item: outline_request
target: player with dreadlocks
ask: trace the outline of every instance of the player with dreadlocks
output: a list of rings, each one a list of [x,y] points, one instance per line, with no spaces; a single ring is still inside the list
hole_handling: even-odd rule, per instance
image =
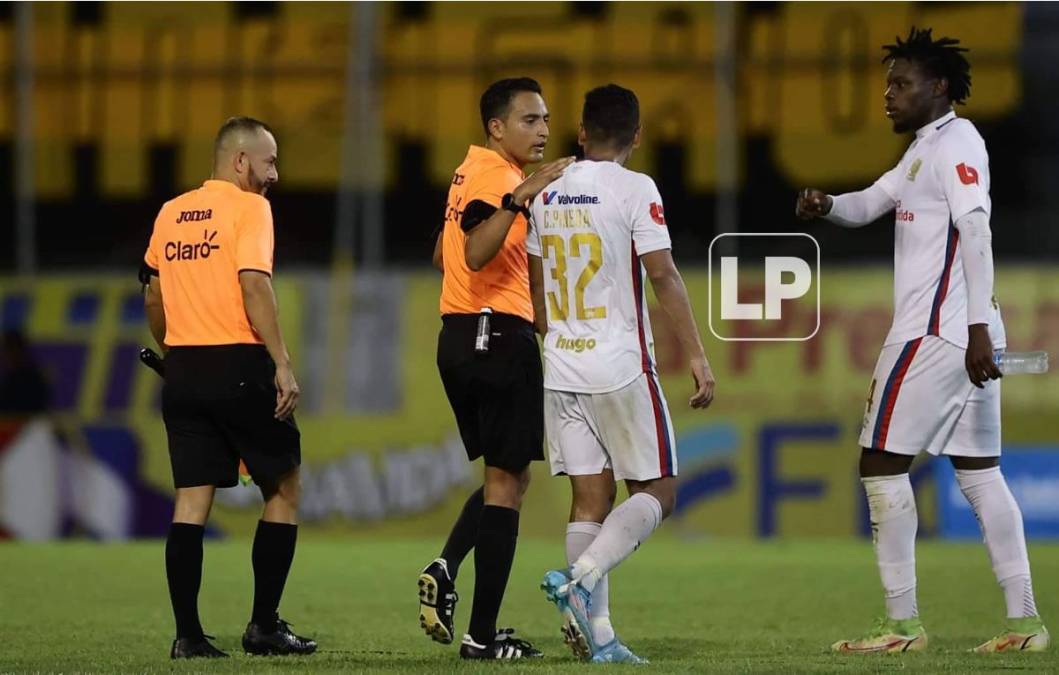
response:
[[[1000,472],[1000,376],[994,357],[1006,347],[1004,326],[993,293],[988,154],[983,140],[972,123],[956,116],[953,106],[970,97],[970,66],[957,39],[933,39],[930,29],[912,29],[907,39],[884,47],[888,68],[884,107],[896,133],[915,132],[915,137],[897,166],[864,191],[833,196],[809,188],[800,192],[795,209],[801,218],[823,217],[844,227],[860,227],[895,209],[894,320],[879,357],[870,388],[860,438],[860,475],[867,495],[876,556],[885,596],[886,613],[865,637],[834,643],[833,650],[849,653],[920,651],[927,646],[927,636],[917,610],[914,549],[918,520],[908,470],[915,456],[923,450],[950,458],[960,488],[977,515],[993,569],[1005,597],[1008,621],[1005,631],[975,648],[977,652],[1042,651],[1049,646],[1049,635],[1036,611],[1020,509]]]

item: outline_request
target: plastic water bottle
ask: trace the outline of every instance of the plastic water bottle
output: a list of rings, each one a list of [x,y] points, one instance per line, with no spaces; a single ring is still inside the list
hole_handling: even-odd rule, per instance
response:
[[[1019,374],[1042,374],[1048,372],[1048,353],[1044,351],[1024,352],[1005,352],[997,352],[994,357],[994,361],[1004,375]]]

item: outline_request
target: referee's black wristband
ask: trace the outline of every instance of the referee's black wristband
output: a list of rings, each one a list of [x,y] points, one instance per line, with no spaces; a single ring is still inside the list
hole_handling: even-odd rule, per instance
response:
[[[512,193],[507,193],[502,196],[501,206],[505,210],[507,210],[517,214],[521,214],[528,219],[530,215],[529,209],[523,206],[514,203],[514,198]]]
[[[149,284],[151,276],[158,276],[159,274],[158,270],[149,266],[146,261],[142,261],[138,273],[138,280],[145,286]]]

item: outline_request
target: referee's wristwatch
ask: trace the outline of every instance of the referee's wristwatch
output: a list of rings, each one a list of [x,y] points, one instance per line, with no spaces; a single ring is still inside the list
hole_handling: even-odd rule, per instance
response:
[[[501,207],[505,210],[507,210],[517,214],[521,214],[528,219],[530,216],[530,210],[524,206],[519,205],[514,202],[514,198],[512,193],[507,193],[502,196]]]

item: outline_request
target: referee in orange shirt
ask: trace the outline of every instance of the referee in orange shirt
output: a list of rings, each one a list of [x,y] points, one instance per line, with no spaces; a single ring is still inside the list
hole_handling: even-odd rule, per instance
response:
[[[315,641],[295,635],[278,615],[278,606],[295,551],[299,494],[300,435],[293,416],[299,392],[278,322],[276,302],[271,283],[274,238],[271,208],[264,195],[278,179],[276,141],[267,124],[241,116],[226,121],[215,138],[213,176],[200,187],[166,202],[157,216],[139,277],[146,287],[145,304],[151,332],[165,355],[162,406],[176,491],[175,510],[166,546],[166,574],[177,627],[170,658],[227,657],[207,640],[199,620],[197,602],[202,570],[204,528],[217,487],[236,486],[240,458],[244,461],[265,499],[253,544],[254,596],[252,615],[241,642],[245,651],[252,654],[308,654],[316,650]]]
[[[456,169],[450,189],[443,229],[435,246],[434,263],[444,272],[440,308],[443,325],[438,342],[437,365],[469,459],[485,458],[484,484],[467,501],[440,555],[419,576],[420,625],[437,642],[451,643],[454,635],[455,581],[459,565],[473,547],[475,554],[475,587],[469,628],[460,645],[460,656],[469,659],[510,659],[538,656],[542,653],[507,629],[497,630],[496,622],[515,553],[521,501],[530,479],[529,462],[543,459],[543,376],[534,326],[526,247],[527,204],[574,160],[568,157],[543,165],[527,179],[523,167],[541,161],[549,133],[549,115],[538,83],[526,77],[493,82],[480,98],[480,113],[486,136],[486,146],[471,146],[462,164]]]

